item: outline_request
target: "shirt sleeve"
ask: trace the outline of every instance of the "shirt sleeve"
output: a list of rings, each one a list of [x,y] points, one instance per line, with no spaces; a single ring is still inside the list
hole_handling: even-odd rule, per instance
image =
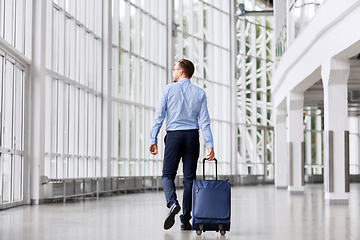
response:
[[[163,90],[156,108],[153,124],[153,125],[150,132],[150,144],[154,145],[157,144],[157,137],[159,132],[161,128],[166,115],[167,97],[165,94],[164,90]]]
[[[207,148],[212,148],[214,147],[213,143],[213,139],[211,130],[210,125],[210,119],[207,106],[207,99],[205,94],[204,93],[201,104],[199,116],[199,122],[200,126]]]

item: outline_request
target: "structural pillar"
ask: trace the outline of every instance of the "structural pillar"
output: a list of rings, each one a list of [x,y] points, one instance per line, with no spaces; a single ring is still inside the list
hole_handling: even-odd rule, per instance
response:
[[[236,119],[237,115],[237,104],[238,100],[237,99],[238,92],[237,82],[235,77],[236,59],[236,54],[230,54],[231,69],[230,70],[231,82],[230,97],[230,112],[230,117],[231,121],[230,125],[231,143],[230,147],[231,151],[230,158],[231,164],[230,171],[232,175],[240,175],[237,167],[238,161],[237,157],[238,147],[238,134],[237,123],[239,119]],[[230,27],[231,31],[230,32],[231,36],[229,41],[230,43],[231,52],[235,52],[236,46],[236,23],[234,15],[236,11],[235,1],[230,1],[230,12],[231,16],[230,21]]]
[[[33,41],[32,49],[31,84],[31,102],[30,131],[31,139],[29,159],[30,165],[30,203],[36,205],[42,202],[44,198],[44,188],[40,180],[41,176],[44,175],[45,137],[45,130],[43,126],[45,125],[45,71],[46,55],[44,46],[46,46],[46,1],[38,0],[33,0],[33,28],[32,43]]]
[[[275,114],[275,170],[275,184],[276,188],[282,188],[286,189],[288,185],[288,173],[287,156],[287,152],[286,129],[286,109],[277,108]]]
[[[330,59],[321,66],[321,73],[323,82],[324,94],[324,168],[325,200],[329,203],[333,203],[348,204],[349,194],[348,195],[349,188],[348,176],[349,169],[348,158],[348,108],[347,85],[350,69],[349,61],[340,59]]]
[[[112,37],[111,32],[112,27],[111,22],[112,22],[111,1],[105,0],[103,3],[103,51],[102,64],[103,70],[102,77],[103,75],[102,84],[102,124],[102,159],[101,163],[102,169],[102,177],[111,177],[111,137],[111,133],[112,105],[112,56],[111,52],[112,48],[111,41]]]
[[[288,178],[288,191],[291,193],[304,193],[304,153],[303,114],[303,103],[304,97],[303,93],[290,92],[287,97],[287,121],[288,127],[287,131],[288,151],[288,167],[289,171]]]

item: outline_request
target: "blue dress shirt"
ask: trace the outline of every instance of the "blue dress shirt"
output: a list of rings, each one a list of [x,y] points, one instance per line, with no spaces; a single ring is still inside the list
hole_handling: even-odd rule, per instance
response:
[[[178,82],[166,85],[163,89],[160,99],[156,108],[154,119],[154,123],[150,132],[150,144],[157,144],[157,136],[163,123],[167,112],[168,119],[166,131],[187,130],[199,129],[199,123],[207,148],[213,148],[213,140],[210,125],[210,118],[208,113],[206,96],[205,91],[191,83],[189,79],[185,78],[181,78]]]

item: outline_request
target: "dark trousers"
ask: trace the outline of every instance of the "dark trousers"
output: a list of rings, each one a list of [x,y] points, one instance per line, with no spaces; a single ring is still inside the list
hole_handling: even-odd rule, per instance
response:
[[[162,181],[168,209],[174,203],[178,203],[174,181],[177,173],[179,163],[181,158],[183,162],[183,173],[184,177],[183,182],[184,187],[182,207],[183,213],[180,217],[182,223],[188,222],[191,218],[192,198],[192,188],[193,180],[196,179],[196,175],[197,163],[199,155],[199,130],[180,130],[178,131],[169,131],[165,138],[165,148],[163,166]]]

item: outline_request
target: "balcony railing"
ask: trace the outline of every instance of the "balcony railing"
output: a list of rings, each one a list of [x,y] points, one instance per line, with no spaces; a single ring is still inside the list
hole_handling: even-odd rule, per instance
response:
[[[276,42],[276,57],[275,66],[277,66],[288,47],[290,47],[297,37],[307,26],[311,20],[316,14],[318,10],[325,1],[326,0],[294,0],[290,6],[287,12],[287,17],[284,23],[280,34]]]

